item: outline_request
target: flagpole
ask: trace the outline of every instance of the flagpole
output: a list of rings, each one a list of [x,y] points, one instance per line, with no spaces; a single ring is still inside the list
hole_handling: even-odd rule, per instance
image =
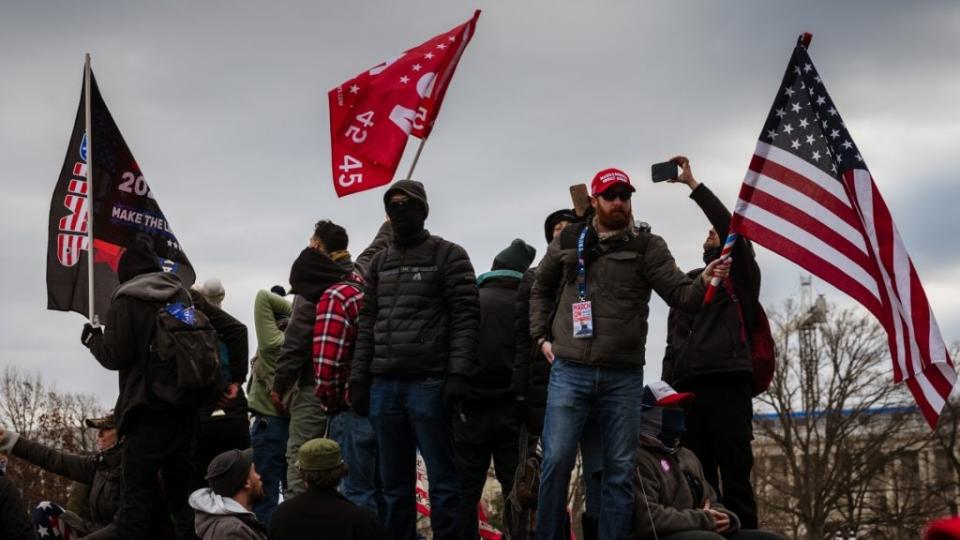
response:
[[[408,180],[412,179],[412,176],[421,154],[426,140],[426,136],[420,140],[418,148],[410,168],[406,177],[407,181]]]
[[[88,238],[87,261],[88,283],[88,302],[89,320],[93,325],[98,326],[99,322],[95,312],[94,269],[94,253],[93,208],[94,196],[93,173],[93,154],[91,104],[92,100],[91,93],[91,62],[90,53],[85,54],[84,74],[85,118],[87,181],[87,228]]]

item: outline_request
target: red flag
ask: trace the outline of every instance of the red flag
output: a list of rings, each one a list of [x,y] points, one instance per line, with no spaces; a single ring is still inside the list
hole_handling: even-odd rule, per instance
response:
[[[473,34],[480,11],[476,10],[472,19],[461,25],[366,71],[336,87],[328,93],[331,124],[332,166],[334,184],[338,197],[388,184],[392,180],[410,134],[423,139],[428,137],[457,64]]]

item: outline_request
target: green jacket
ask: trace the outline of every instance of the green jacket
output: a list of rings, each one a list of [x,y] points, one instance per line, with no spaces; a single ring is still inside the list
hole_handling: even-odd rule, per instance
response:
[[[694,312],[700,309],[705,289],[701,279],[692,280],[680,270],[661,237],[645,232],[635,233],[632,228],[600,242],[593,226],[589,229],[585,248],[587,260],[586,275],[587,297],[592,303],[594,332],[592,338],[573,338],[572,304],[579,301],[577,278],[577,239],[584,225],[567,227],[549,246],[545,256],[539,265],[530,300],[530,333],[536,343],[541,337],[550,340],[555,357],[578,363],[619,368],[638,368],[644,366],[650,295],[654,290],[671,306]]]
[[[712,509],[726,513],[730,516],[731,529],[727,534],[734,532],[740,528],[739,518],[717,501],[716,493],[704,477],[702,465],[693,452],[683,447],[674,452],[663,447],[659,440],[641,433],[641,447],[637,455],[637,476],[635,484],[635,499],[632,538],[646,539],[654,537],[651,527],[652,521],[659,537],[684,531],[715,531],[715,521],[703,507],[708,500]],[[689,476],[702,486],[702,494],[698,497],[694,495],[686,476]]]
[[[291,317],[292,307],[290,302],[276,294],[266,290],[259,290],[255,298],[254,307],[254,320],[258,345],[256,361],[248,394],[248,405],[250,410],[261,415],[280,416],[269,397],[279,356],[284,340],[284,332],[277,326],[276,316]]]

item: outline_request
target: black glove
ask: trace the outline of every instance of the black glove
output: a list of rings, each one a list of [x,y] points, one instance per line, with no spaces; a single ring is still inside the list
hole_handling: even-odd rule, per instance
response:
[[[526,424],[529,407],[527,400],[525,397],[516,396],[514,402],[513,416],[516,423],[519,426]]]
[[[368,384],[356,383],[351,383],[349,390],[350,394],[350,404],[353,411],[358,415],[362,417],[368,417],[370,412],[370,390]]]
[[[102,336],[102,327],[95,327],[88,322],[84,326],[81,337],[81,341],[83,345],[89,348],[92,340],[94,336]]]
[[[442,390],[442,400],[445,406],[451,407],[462,402],[467,397],[469,390],[469,386],[467,378],[461,375],[453,374],[449,374],[447,378]]]

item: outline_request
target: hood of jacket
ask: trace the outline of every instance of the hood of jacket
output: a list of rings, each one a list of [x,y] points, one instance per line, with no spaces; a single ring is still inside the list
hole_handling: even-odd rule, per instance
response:
[[[303,250],[294,262],[291,268],[290,275],[291,293],[305,297],[310,302],[315,304],[323,292],[331,285],[343,279],[349,273],[346,264],[338,264],[326,254],[309,247]],[[352,269],[352,261],[346,261]]]
[[[184,288],[182,282],[177,274],[161,271],[138,275],[119,285],[112,294],[114,299],[123,296],[127,296],[151,302],[167,301]]]
[[[209,488],[202,488],[192,493],[188,500],[190,507],[196,511],[196,531],[199,536],[204,537],[206,531],[223,518],[236,518],[246,521],[255,519],[255,515],[232,498],[219,496]]]
[[[429,206],[425,189],[423,184],[418,181],[405,179],[394,182],[385,193],[383,199],[385,207],[389,202],[391,197],[397,192],[405,194],[412,199],[419,201],[423,205],[428,217],[429,213]]]
[[[501,269],[503,270],[495,270],[481,274],[477,278],[477,285],[481,286],[488,282],[491,282],[499,280],[514,280],[518,282],[523,278],[523,273],[513,270]]]

